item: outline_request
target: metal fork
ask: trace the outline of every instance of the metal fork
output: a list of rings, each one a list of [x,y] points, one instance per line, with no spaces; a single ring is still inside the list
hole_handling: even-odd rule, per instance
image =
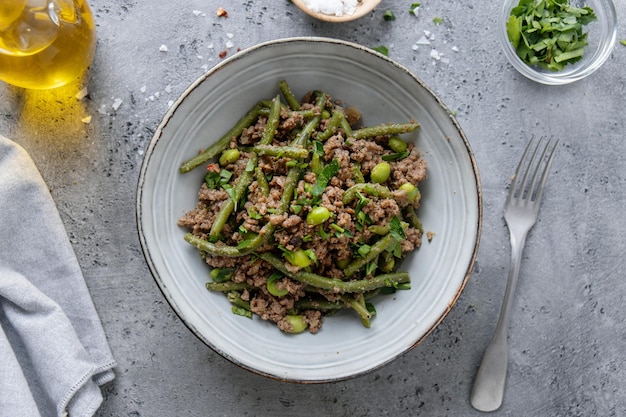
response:
[[[540,203],[550,166],[554,158],[559,141],[550,139],[544,143],[544,138],[539,139],[535,147],[535,142],[532,137],[523,154],[514,177],[511,183],[504,210],[504,217],[509,229],[511,244],[511,261],[507,285],[499,318],[493,337],[484,354],[481,364],[477,373],[469,401],[476,410],[488,412],[497,410],[502,405],[508,362],[507,335],[509,316],[513,300],[513,295],[518,279],[522,254],[527,234],[537,220]]]

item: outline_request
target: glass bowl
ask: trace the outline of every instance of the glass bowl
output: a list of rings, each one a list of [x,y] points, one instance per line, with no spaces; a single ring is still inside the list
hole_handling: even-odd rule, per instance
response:
[[[577,7],[587,6],[594,10],[598,19],[583,27],[583,31],[588,33],[588,44],[585,48],[585,52],[581,60],[573,64],[568,64],[562,71],[554,71],[525,63],[517,54],[507,35],[506,23],[509,18],[511,10],[518,5],[519,0],[504,0],[498,27],[498,35],[505,55],[510,63],[524,76],[534,81],[548,85],[562,85],[583,79],[597,70],[610,56],[616,41],[616,31],[617,21],[615,8],[611,0],[570,0],[570,3]]]

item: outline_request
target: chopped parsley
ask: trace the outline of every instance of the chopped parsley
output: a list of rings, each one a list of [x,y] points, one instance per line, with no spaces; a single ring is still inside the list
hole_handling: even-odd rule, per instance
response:
[[[321,196],[331,178],[336,175],[339,170],[339,164],[337,160],[333,159],[329,164],[325,166],[318,176],[316,182],[311,190],[311,194],[316,197]]]
[[[387,46],[382,45],[380,46],[374,47],[372,48],[373,50],[386,56],[390,55],[389,54],[389,51]]]
[[[233,174],[229,171],[225,169],[221,169],[219,172],[209,171],[205,176],[205,182],[208,188],[213,189],[217,189],[223,185],[229,182]]]
[[[588,32],[583,32],[583,26],[597,19],[593,10],[588,6],[576,7],[567,0],[520,0],[517,6],[512,8],[509,19],[506,23],[507,35],[518,56],[528,65],[536,65],[542,68],[554,71],[562,71],[567,64],[575,63],[582,58],[587,41]]]
[[[386,10],[383,14],[383,19],[386,21],[393,21],[396,19],[395,15],[392,10]]]

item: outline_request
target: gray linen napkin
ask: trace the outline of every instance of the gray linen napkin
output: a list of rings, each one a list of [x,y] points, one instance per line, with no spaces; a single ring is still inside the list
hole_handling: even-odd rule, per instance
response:
[[[99,318],[93,304],[76,258],[53,200],[35,165],[23,148],[0,135],[0,417],[92,416],[102,403],[103,399],[100,386],[114,379],[113,368],[115,364]]]

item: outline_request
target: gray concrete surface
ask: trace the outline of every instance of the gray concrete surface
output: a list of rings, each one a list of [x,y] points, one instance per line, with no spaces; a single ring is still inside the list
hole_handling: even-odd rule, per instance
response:
[[[551,175],[538,222],[528,238],[510,329],[510,366],[504,406],[492,416],[626,416],[625,233],[624,200],[626,193],[626,47],[618,44],[606,64],[590,78],[568,86],[548,87],[524,79],[506,62],[495,35],[500,2],[423,0],[418,17],[407,12],[411,2],[383,0],[374,13],[349,24],[329,24],[311,19],[288,1],[160,0],[90,0],[98,30],[97,52],[87,83],[89,95],[80,101],[73,97],[80,85],[44,93],[0,85],[0,133],[17,141],[31,153],[53,193],[118,363],[116,380],[104,389],[105,401],[96,416],[478,416],[467,400],[481,356],[495,326],[504,289],[509,257],[508,233],[501,215],[507,185],[526,140],[532,135],[557,135],[562,141]],[[238,368],[203,345],[177,318],[158,289],[145,264],[137,236],[135,218],[135,191],[142,155],[168,104],[205,70],[220,62],[219,53],[227,49],[228,55],[256,43],[282,37],[305,35],[336,37],[370,46],[387,45],[391,56],[426,82],[456,114],[472,145],[481,172],[484,195],[484,226],[477,264],[465,290],[448,317],[422,344],[383,368],[351,381],[309,386],[271,381]],[[436,36],[430,46],[413,47],[427,30]],[[436,61],[428,55],[433,47],[450,62]],[[619,19],[626,15],[626,2],[615,1]],[[383,21],[384,10],[394,10],[396,21]],[[626,26],[619,20],[618,38],[626,39]],[[219,6],[229,11],[227,19],[215,16]],[[432,17],[443,17],[443,25],[434,25]],[[80,121],[91,115],[90,124]]]

